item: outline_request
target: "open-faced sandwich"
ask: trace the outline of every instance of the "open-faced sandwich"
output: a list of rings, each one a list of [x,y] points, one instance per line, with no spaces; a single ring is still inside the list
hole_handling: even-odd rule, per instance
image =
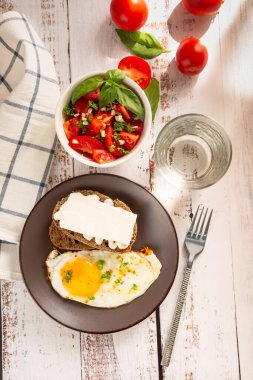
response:
[[[124,203],[118,199],[114,200],[96,191],[90,190],[79,190],[81,191],[71,193],[69,196],[62,199],[57,203],[53,211],[52,219],[52,223],[50,227],[50,239],[56,248],[68,250],[93,249],[101,249],[107,251],[111,251],[126,252],[131,250],[132,245],[136,239],[137,229],[136,219],[137,215],[131,212],[130,208]]]

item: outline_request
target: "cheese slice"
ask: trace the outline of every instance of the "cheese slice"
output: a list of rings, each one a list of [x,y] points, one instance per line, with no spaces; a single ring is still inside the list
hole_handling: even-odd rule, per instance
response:
[[[137,215],[131,212],[125,210],[120,207],[116,207],[106,202],[101,202],[97,194],[85,196],[80,193],[71,193],[66,201],[54,215],[54,219],[59,221],[60,228],[63,228],[99,239],[111,240],[123,244],[130,244]]]

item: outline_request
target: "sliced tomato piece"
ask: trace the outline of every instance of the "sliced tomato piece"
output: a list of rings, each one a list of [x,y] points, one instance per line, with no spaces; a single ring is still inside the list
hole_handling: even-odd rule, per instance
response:
[[[99,100],[99,96],[101,91],[100,88],[97,88],[97,89],[90,92],[89,92],[83,96],[84,98],[84,99],[88,100],[97,101]]]
[[[93,161],[94,161],[100,164],[102,164],[114,161],[115,159],[115,157],[110,153],[107,150],[103,149],[95,149],[93,152],[93,157],[92,155]]]
[[[77,136],[75,137],[70,139],[69,142],[69,146],[75,150],[77,150],[85,153],[92,154],[95,149],[104,149],[104,147],[101,141],[100,141],[94,137],[88,136]]]
[[[134,132],[141,134],[144,128],[144,123],[140,120],[133,120],[130,124],[131,128],[135,131]]]
[[[82,98],[78,99],[74,105],[74,112],[77,113],[87,113],[88,111],[89,106],[88,105],[88,99],[87,101],[84,97],[80,97]]]
[[[137,142],[140,137],[141,136],[135,133],[129,133],[125,131],[121,131],[120,134],[120,139],[125,141],[124,146],[123,144],[124,149],[128,150],[132,150],[135,146]]]
[[[139,57],[133,56],[127,56],[120,61],[118,65],[118,68],[122,71],[130,78],[136,82],[142,89],[146,89],[148,86],[150,82],[151,78],[151,70],[150,66],[147,61]]]
[[[125,121],[128,122],[131,120],[132,116],[133,115],[131,111],[130,111],[123,105],[119,103],[118,105],[117,103],[115,110],[121,113],[122,116]]]
[[[90,136],[96,137],[94,136],[96,136],[92,128],[91,124],[87,126],[85,135]]]
[[[108,150],[115,156],[118,157],[122,157],[124,154],[116,149],[121,146],[120,145],[115,139],[114,136],[114,130],[111,125],[110,125],[105,128],[105,135],[106,133],[105,140],[105,145]]]
[[[79,132],[79,130],[77,122],[78,118],[74,118],[67,120],[63,125],[64,130],[67,138],[68,138],[68,140],[72,138],[73,137],[77,136]]]
[[[94,135],[98,135],[100,133],[100,129],[110,124],[111,120],[114,116],[109,113],[101,112],[100,112],[92,118],[91,123],[91,128]]]

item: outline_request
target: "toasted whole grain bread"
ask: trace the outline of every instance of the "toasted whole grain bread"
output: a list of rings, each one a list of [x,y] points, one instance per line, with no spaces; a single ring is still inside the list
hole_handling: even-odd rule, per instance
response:
[[[108,243],[105,239],[102,244],[99,245],[95,243],[95,239],[89,240],[85,239],[83,235],[79,233],[68,230],[60,227],[58,221],[54,219],[54,215],[66,201],[68,197],[65,197],[58,201],[53,211],[52,218],[52,224],[59,230],[61,230],[62,234],[71,239],[85,245],[91,249],[96,249],[114,252],[114,251],[121,252],[126,252],[131,251],[131,248],[136,239],[137,233],[137,225],[135,222],[132,238],[129,246],[124,249],[115,248],[117,249],[111,249],[108,245]],[[90,190],[81,190],[77,192],[79,192],[85,196],[94,194],[98,196],[103,203],[106,199],[110,199],[109,197],[100,193],[96,191]],[[131,209],[123,202],[117,199],[112,201],[115,207],[120,207],[125,210],[131,212]]]
[[[85,250],[90,249],[90,247],[68,236],[63,232],[61,228],[57,228],[55,224],[52,222],[49,228],[49,233],[50,239],[54,246],[55,247],[62,250],[74,250],[72,251]]]

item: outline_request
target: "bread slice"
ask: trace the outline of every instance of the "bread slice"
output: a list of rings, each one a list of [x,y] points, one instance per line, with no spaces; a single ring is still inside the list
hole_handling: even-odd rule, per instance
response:
[[[89,240],[85,239],[83,235],[79,233],[68,230],[60,227],[58,221],[54,219],[54,215],[67,200],[68,196],[58,201],[53,211],[52,220],[53,218],[53,223],[56,228],[61,230],[63,234],[75,241],[82,243],[89,247],[89,249],[96,249],[114,252],[114,251],[121,252],[126,252],[131,251],[131,248],[136,239],[137,231],[137,225],[135,222],[132,238],[129,246],[124,249],[115,248],[117,249],[111,249],[108,245],[108,241],[104,240],[100,245],[96,244],[95,239]],[[90,190],[81,190],[77,192],[79,192],[85,196],[90,195],[97,195],[103,203],[106,199],[110,199],[109,197],[100,193],[96,191]],[[112,201],[115,207],[120,207],[125,210],[131,212],[131,209],[123,202],[117,199]]]
[[[55,248],[57,248],[63,250],[72,250],[74,251],[91,249],[88,246],[70,237],[63,233],[62,229],[56,227],[54,223],[52,222],[49,228],[49,233],[50,239]]]

